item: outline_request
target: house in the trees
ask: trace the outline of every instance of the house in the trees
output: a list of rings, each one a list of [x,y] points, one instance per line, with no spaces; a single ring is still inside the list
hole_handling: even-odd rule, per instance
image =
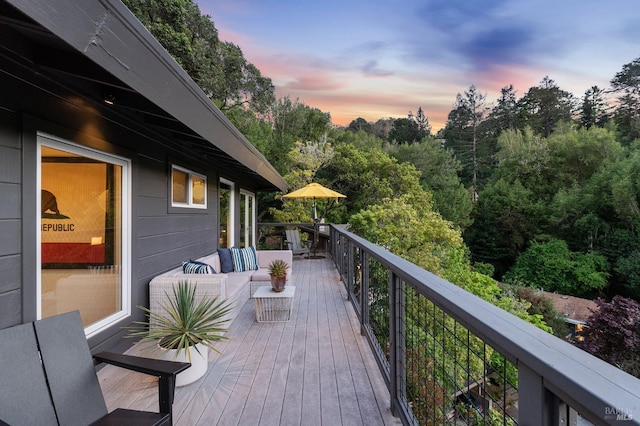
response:
[[[256,191],[286,191],[286,182],[215,106],[119,0],[0,0],[0,277],[0,328],[79,308],[91,348],[112,348],[122,343],[122,327],[143,316],[136,306],[148,304],[148,282],[156,275],[179,265],[182,261],[210,253],[220,246],[255,245]]]

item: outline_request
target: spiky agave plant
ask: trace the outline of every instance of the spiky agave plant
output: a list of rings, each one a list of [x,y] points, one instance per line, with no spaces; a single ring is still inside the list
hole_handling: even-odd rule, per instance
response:
[[[176,357],[181,351],[185,351],[190,361],[190,352],[188,348],[193,346],[200,355],[196,344],[200,343],[217,352],[212,343],[228,339],[224,334],[227,330],[223,325],[230,320],[226,316],[232,308],[226,300],[218,301],[218,298],[206,295],[198,302],[196,302],[196,286],[186,281],[180,281],[177,287],[173,287],[173,298],[166,293],[168,299],[160,305],[166,313],[156,312],[142,306],[138,306],[147,314],[148,322],[135,321],[133,326],[126,328],[130,331],[127,337],[141,337],[137,343],[157,342],[163,349],[176,349]]]
[[[280,259],[276,259],[271,262],[268,266],[268,271],[270,275],[279,277],[286,276],[288,265],[286,262]]]

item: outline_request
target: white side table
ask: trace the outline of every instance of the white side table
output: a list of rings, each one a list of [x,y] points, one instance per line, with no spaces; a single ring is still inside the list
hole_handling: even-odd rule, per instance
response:
[[[295,291],[295,286],[287,285],[283,292],[276,292],[272,290],[271,286],[262,286],[254,293],[256,318],[258,322],[269,322],[290,321]]]

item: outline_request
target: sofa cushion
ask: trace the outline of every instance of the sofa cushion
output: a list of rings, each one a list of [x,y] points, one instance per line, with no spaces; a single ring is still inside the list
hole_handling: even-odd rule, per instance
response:
[[[261,269],[256,270],[252,276],[251,280],[254,281],[270,281],[271,277],[270,277],[268,269],[264,268],[259,268]]]
[[[190,260],[182,263],[182,267],[184,274],[207,274],[216,273],[212,266],[206,263],[194,260]]]
[[[260,268],[253,273],[251,277],[251,281],[270,282],[271,278],[268,268]],[[291,268],[287,268],[287,273],[286,277],[287,282],[289,282],[291,278],[292,271]]]
[[[256,251],[254,247],[239,248],[235,247],[231,248],[231,252],[234,269],[235,272],[240,272],[257,270],[258,268],[257,256]]]
[[[293,258],[293,254],[291,250],[261,250],[257,251],[258,261],[260,268],[268,268],[270,263],[274,260],[283,260],[291,269]]]
[[[222,273],[228,273],[234,271],[234,265],[232,259],[231,252],[229,248],[219,248],[217,250],[220,262],[221,270]]]

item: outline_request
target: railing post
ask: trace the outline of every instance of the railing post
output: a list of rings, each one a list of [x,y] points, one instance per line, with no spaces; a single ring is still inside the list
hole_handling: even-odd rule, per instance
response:
[[[346,245],[348,249],[347,256],[347,285],[348,299],[351,300],[353,296],[354,282],[354,272],[353,249],[353,244],[349,241]]]
[[[405,396],[404,381],[403,377],[405,373],[405,343],[404,339],[405,333],[404,309],[405,301],[403,288],[403,284],[396,274],[390,271],[389,278],[389,329],[390,347],[389,351],[390,361],[390,375],[391,411],[395,416],[399,416],[402,410],[401,399]]]
[[[360,297],[361,317],[361,335],[366,335],[366,326],[369,322],[369,271],[369,255],[364,249],[361,253],[361,293]]]
[[[558,414],[557,410],[558,406],[555,396],[545,388],[542,377],[524,364],[518,364],[518,398],[519,402],[518,411],[518,425],[532,425],[549,426],[557,424]]]

